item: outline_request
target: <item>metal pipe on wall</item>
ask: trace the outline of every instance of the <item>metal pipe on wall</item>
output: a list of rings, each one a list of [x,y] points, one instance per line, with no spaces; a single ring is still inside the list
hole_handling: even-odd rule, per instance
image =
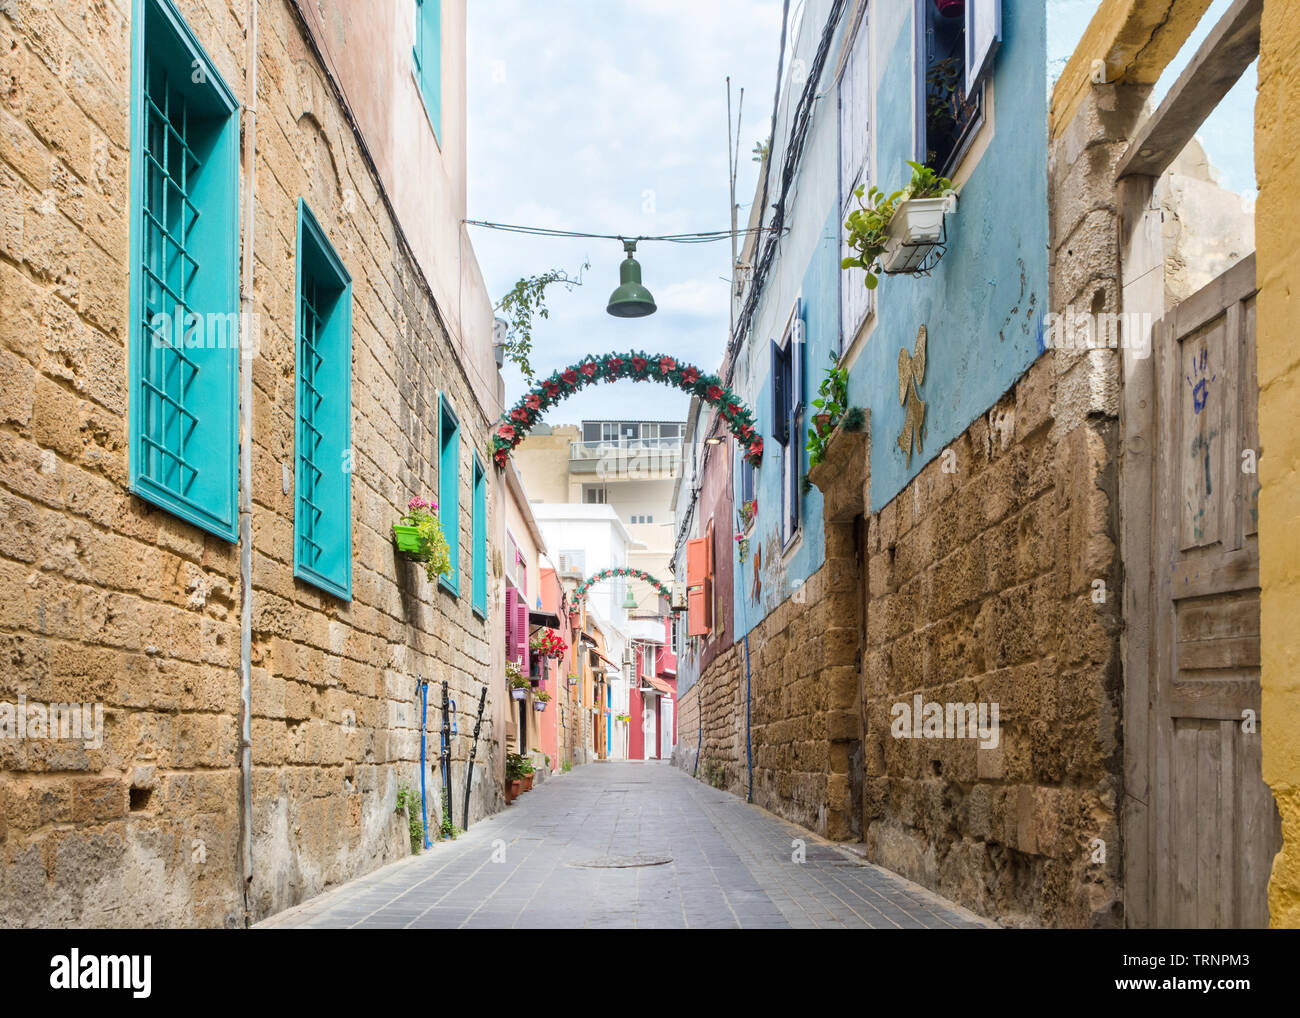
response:
[[[244,141],[245,203],[242,220],[242,273],[240,293],[240,315],[239,426],[240,432],[238,514],[240,612],[239,668],[240,678],[239,786],[240,806],[239,851],[243,881],[242,891],[245,925],[251,922],[250,887],[253,875],[252,844],[251,731],[252,538],[252,468],[251,445],[252,417],[252,354],[256,349],[253,339],[253,277],[256,180],[255,171],[257,100],[257,0],[247,0],[245,52]]]

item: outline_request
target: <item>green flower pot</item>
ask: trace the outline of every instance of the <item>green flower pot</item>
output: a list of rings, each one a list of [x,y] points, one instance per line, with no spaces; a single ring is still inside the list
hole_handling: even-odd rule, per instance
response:
[[[416,559],[421,559],[421,544],[417,526],[394,524],[393,530],[398,550]]]

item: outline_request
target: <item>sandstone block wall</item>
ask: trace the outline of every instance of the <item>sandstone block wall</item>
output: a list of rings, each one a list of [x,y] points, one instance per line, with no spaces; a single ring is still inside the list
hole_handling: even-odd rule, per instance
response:
[[[1260,460],[1261,641],[1263,649],[1262,718],[1283,720],[1263,726],[1263,770],[1281,815],[1284,844],[1274,863],[1269,890],[1270,923],[1277,927],[1300,928],[1300,734],[1292,721],[1300,712],[1300,686],[1296,680],[1300,641],[1295,622],[1300,609],[1300,545],[1295,536],[1300,509],[1300,422],[1295,411],[1300,402],[1300,359],[1295,340],[1296,294],[1300,292],[1300,241],[1293,226],[1300,202],[1292,182],[1296,163],[1295,135],[1300,114],[1300,21],[1293,6],[1281,0],[1265,0],[1259,68],[1260,89],[1256,107],[1256,146],[1258,162],[1258,358],[1260,442],[1266,453]]]
[[[855,835],[854,791],[861,776],[853,774],[858,736],[856,702],[858,691],[857,670],[853,663],[859,648],[858,630],[836,617],[837,605],[828,595],[835,564],[830,562],[806,581],[804,602],[786,601],[749,634],[749,719],[753,766],[753,802],[830,838],[844,839]],[[720,654],[679,702],[678,744],[673,763],[715,786],[745,797],[750,786],[746,734],[746,651],[743,639]]]
[[[1111,459],[1116,423],[1103,418],[1061,433],[1051,412],[1062,377],[1047,356],[953,445],[955,471],[947,474],[940,456],[897,499],[868,521],[865,837],[870,858],[980,912],[1014,924],[1081,926],[1119,922],[1119,714],[1118,595]],[[911,703],[918,692],[924,702],[999,704],[999,746],[984,750],[972,739],[897,739],[890,732],[892,704]],[[1093,838],[1107,842],[1106,864],[1093,863]],[[1105,583],[1105,603],[1094,601],[1094,581]]]
[[[453,764],[457,824],[478,692],[488,677],[490,623],[471,613],[467,571],[459,600],[427,583],[420,568],[395,555],[388,528],[412,494],[437,490],[437,394],[447,393],[462,419],[460,562],[469,567],[471,449],[488,465],[487,416],[475,400],[437,308],[402,243],[369,167],[288,1],[260,4],[255,293],[262,342],[253,370],[252,722],[254,879],[246,895],[238,855],[239,577],[238,551],[127,492],[130,10],[127,0],[82,5],[15,2],[0,7],[0,406],[0,701],[102,701],[106,741],[97,751],[69,742],[0,740],[0,924],[242,926],[409,851],[405,820],[392,811],[399,782],[418,789],[420,707],[415,676],[430,679],[430,757],[435,760],[442,680],[448,680],[460,717]],[[353,602],[341,602],[293,578],[295,215],[298,196],[305,196],[353,278]],[[243,7],[214,0],[180,0],[178,7],[242,103],[245,97]],[[473,817],[497,808],[498,765],[490,704],[476,758]],[[496,516],[494,477],[489,470],[489,520]]]

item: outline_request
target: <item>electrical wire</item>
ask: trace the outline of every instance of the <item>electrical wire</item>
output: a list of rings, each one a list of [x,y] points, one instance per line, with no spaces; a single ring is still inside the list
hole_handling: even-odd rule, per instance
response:
[[[465,225],[534,236],[621,241],[650,242],[666,242],[684,244],[710,243],[731,238],[734,232],[730,230],[708,231],[668,235],[642,235],[604,234],[546,228],[468,219],[463,221]],[[735,231],[738,234],[760,233],[770,228],[758,227]]]
[[[727,351],[728,371],[725,379],[729,384],[737,352],[747,339],[767,276],[773,265],[779,240],[785,229],[786,204],[801,160],[812,116],[812,109],[827,57],[846,4],[846,0],[834,0],[803,90],[792,119],[782,167],[779,196],[774,205],[766,242],[753,268],[736,330],[730,338]],[[765,170],[758,229],[763,230],[762,224],[767,202],[768,175]],[[774,128],[779,110],[780,78],[783,70],[778,67],[777,109],[773,115]],[[783,26],[782,57],[785,47]]]

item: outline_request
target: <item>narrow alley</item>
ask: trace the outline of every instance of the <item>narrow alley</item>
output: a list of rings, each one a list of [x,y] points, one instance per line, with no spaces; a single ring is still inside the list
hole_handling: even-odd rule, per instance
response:
[[[451,928],[978,928],[994,924],[756,807],[663,764],[622,762],[588,766],[549,780],[503,812],[478,823],[454,841],[393,864],[268,919],[258,928],[446,929]],[[794,861],[802,841],[802,862]]]

